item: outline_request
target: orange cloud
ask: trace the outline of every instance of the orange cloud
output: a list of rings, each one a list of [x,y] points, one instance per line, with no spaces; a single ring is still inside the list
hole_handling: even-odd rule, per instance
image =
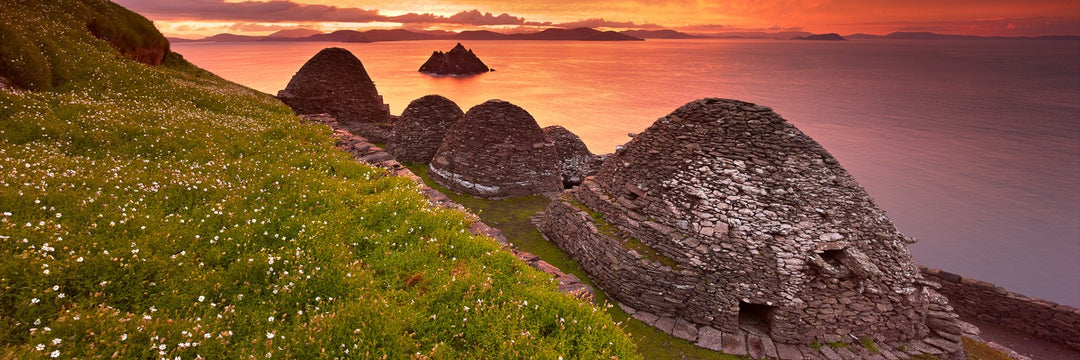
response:
[[[501,28],[523,26],[584,26],[618,28],[704,28],[701,24],[712,24],[715,29],[786,29],[797,28],[812,32],[868,32],[881,34],[901,30],[924,29],[943,32],[982,35],[1007,35],[1080,34],[1080,1],[1072,0],[949,0],[733,0],[721,1],[675,0],[664,1],[648,0],[527,0],[510,2],[501,0],[273,0],[114,0],[157,21],[167,21],[316,22],[356,23],[359,28],[369,24],[395,23],[412,28],[457,28],[468,25]]]

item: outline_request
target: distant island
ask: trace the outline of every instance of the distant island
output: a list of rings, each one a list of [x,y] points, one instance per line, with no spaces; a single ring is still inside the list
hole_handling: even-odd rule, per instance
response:
[[[448,52],[434,51],[427,61],[420,67],[418,71],[426,74],[435,75],[449,75],[456,76],[475,75],[492,71],[475,55],[471,49],[466,49],[461,43],[457,43],[455,47]]]
[[[1029,37],[1015,37],[960,35],[941,34],[929,32],[895,32],[885,35],[857,33],[845,36],[836,33],[816,34],[803,31],[782,31],[778,32],[744,31],[706,34],[692,34],[669,29],[647,30],[602,31],[586,27],[572,29],[550,28],[535,32],[506,34],[488,30],[468,30],[457,32],[435,30],[423,31],[413,31],[402,29],[379,29],[363,31],[351,30],[342,30],[326,33],[310,29],[293,29],[283,30],[264,36],[240,35],[225,33],[199,39],[167,38],[172,43],[211,42],[256,42],[273,41],[365,43],[391,41],[428,40],[561,40],[584,41],[643,41],[647,39],[783,39],[806,40],[862,40],[873,39],[926,40],[984,40],[1005,39],[1028,40],[1080,40],[1080,36],[1072,35],[1056,35]]]
[[[814,35],[802,36],[792,38],[792,40],[807,40],[830,41],[841,41],[848,40],[835,33],[828,33],[826,34],[818,34]]]
[[[252,36],[223,33],[200,39],[190,39],[168,38],[172,43],[203,42],[251,42],[274,41],[308,41],[362,43],[393,41],[426,40],[561,40],[584,41],[644,41],[643,38],[612,31],[602,31],[585,27],[572,29],[550,28],[530,33],[505,34],[486,30],[464,31],[458,33],[443,31],[425,31],[419,32],[402,29],[385,30],[381,29],[364,31],[348,30],[338,30],[329,34],[307,29],[293,29],[279,31],[266,36]],[[679,33],[687,36],[691,35]]]
[[[979,36],[971,35],[963,35],[941,34],[930,32],[895,32],[885,35],[879,35],[858,33],[846,36],[847,39],[882,39],[905,40],[993,40],[998,39],[1003,40],[1007,39],[1018,40],[1080,40],[1080,36],[1074,35],[1055,35],[1028,37]]]

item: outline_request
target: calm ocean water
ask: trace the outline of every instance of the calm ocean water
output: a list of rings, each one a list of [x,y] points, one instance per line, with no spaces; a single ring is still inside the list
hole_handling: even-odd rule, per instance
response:
[[[453,41],[386,42],[370,44],[309,43],[210,43],[176,44],[172,47],[194,63],[225,78],[268,93],[283,89],[296,70],[321,48],[335,46],[349,49],[362,60],[395,115],[413,99],[436,92],[457,102],[464,110],[492,98],[508,100],[528,110],[542,126],[560,124],[580,135],[595,153],[606,153],[628,140],[627,132],[638,132],[684,103],[703,97],[729,97],[769,106],[821,143],[853,174],[902,231],[921,240],[909,247],[919,263],[996,283],[1010,290],[1080,307],[1080,43],[1068,41],[934,41],[874,40],[835,42],[758,40],[654,40],[628,43],[475,41],[466,42],[495,72],[469,78],[433,78],[415,72],[433,50],[450,50]]]

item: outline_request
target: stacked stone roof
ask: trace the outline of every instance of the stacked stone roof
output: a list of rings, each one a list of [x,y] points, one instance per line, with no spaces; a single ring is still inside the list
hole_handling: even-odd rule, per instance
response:
[[[551,203],[540,225],[546,236],[578,260],[596,282],[615,298],[633,308],[663,317],[685,319],[699,326],[729,333],[746,326],[756,327],[777,342],[798,344],[839,341],[862,337],[884,341],[903,341],[948,333],[949,340],[938,339],[949,358],[961,353],[952,311],[933,290],[934,284],[923,280],[905,245],[913,240],[901,234],[869,196],[826,150],[770,109],[741,101],[711,98],[691,102],[660,119],[605,161],[598,174]]]
[[[554,144],[547,139],[533,117],[520,107],[501,100],[490,100],[470,109],[446,134],[430,165],[430,175],[433,180],[455,191],[487,198],[510,197],[560,191],[562,182]]]
[[[388,151],[400,161],[423,163],[428,163],[439,148],[448,129],[465,114],[453,101],[438,95],[427,95],[411,102],[399,118],[387,144]]]
[[[580,184],[586,177],[595,173],[599,166],[599,157],[590,152],[586,145],[578,136],[562,126],[553,125],[543,128],[544,135],[554,143],[560,164],[563,184],[566,188]]]
[[[374,83],[366,71],[361,61],[345,48],[325,48],[306,62],[293,77],[285,89],[279,92],[277,97],[299,114],[312,114],[327,113],[352,130],[361,129],[361,135],[372,137],[384,137],[384,133],[369,134],[364,132],[378,132],[378,124],[386,124],[389,120],[389,109],[377,91]]]

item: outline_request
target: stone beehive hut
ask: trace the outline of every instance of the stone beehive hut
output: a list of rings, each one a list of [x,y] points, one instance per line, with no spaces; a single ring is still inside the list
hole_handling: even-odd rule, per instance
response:
[[[553,143],[547,140],[533,117],[520,107],[501,100],[491,100],[470,109],[447,133],[430,164],[430,174],[433,180],[455,191],[488,198],[519,196],[558,191],[562,189],[556,151]]]
[[[912,240],[900,233],[851,176],[820,145],[767,108],[735,100],[705,99],[691,102],[659,120],[605,161],[598,174],[551,203],[539,225],[546,236],[574,257],[605,291],[621,302],[640,311],[690,322],[712,332],[734,333],[752,328],[778,343],[805,344],[868,338],[884,342],[933,337],[943,354],[959,354],[959,329],[947,304],[921,276],[905,245]],[[691,339],[697,336],[696,330],[682,334]],[[934,337],[945,333],[952,341]]]
[[[340,48],[327,48],[322,50],[306,62],[293,77],[285,89],[280,91],[277,97],[299,114],[309,114],[328,113],[337,119],[344,126],[365,136],[384,139],[371,139],[375,141],[385,141],[385,131],[379,131],[381,125],[387,124],[389,120],[389,109],[382,99],[360,60],[347,50]]]
[[[576,135],[562,126],[554,125],[543,128],[544,135],[554,143],[560,164],[564,188],[568,188],[582,183],[586,177],[595,173],[599,164],[599,157],[591,153],[583,141]]]
[[[438,95],[427,95],[411,102],[401,115],[387,144],[388,150],[399,161],[426,163],[430,161],[441,144],[448,129],[465,114],[453,101]]]

